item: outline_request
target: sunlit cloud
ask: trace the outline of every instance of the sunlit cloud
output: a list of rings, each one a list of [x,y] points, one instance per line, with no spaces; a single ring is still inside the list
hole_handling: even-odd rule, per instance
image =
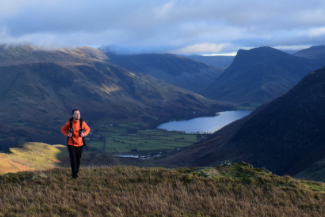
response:
[[[274,46],[273,48],[281,50],[300,50],[305,49],[310,47],[310,45],[295,45],[291,46]]]
[[[207,43],[203,44],[198,44],[192,45],[179,49],[171,51],[170,51],[171,53],[186,54],[204,53],[217,53],[221,51],[226,45],[227,44],[212,44]]]
[[[325,27],[320,27],[322,28],[316,28],[312,29],[309,31],[309,35],[313,37],[318,36],[324,36],[325,34]]]
[[[233,52],[231,53],[223,53],[209,54],[200,54],[203,56],[236,56],[237,52]]]

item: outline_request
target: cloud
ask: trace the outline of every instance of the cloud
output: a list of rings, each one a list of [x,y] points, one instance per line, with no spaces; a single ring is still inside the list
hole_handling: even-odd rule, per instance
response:
[[[206,43],[204,44],[200,44],[192,45],[179,49],[171,51],[172,53],[181,54],[188,54],[203,53],[207,54],[208,53],[217,53],[221,51],[226,45],[227,44],[222,44],[216,45],[218,44],[212,44]]]
[[[34,5],[40,1],[34,0],[25,1],[27,0],[21,0],[9,1],[3,0],[1,1],[0,2],[1,5],[0,10],[0,20],[4,18],[9,18],[15,15],[16,15],[22,10]]]
[[[281,50],[300,50],[308,48],[310,46],[302,45],[295,45],[291,46],[274,46],[273,48]]]
[[[312,29],[309,31],[309,35],[313,37],[318,36],[324,36],[325,34],[325,27],[321,27],[323,28],[316,28]]]
[[[156,10],[156,17],[159,18],[167,18],[168,15],[172,8],[173,8],[174,4],[171,0],[170,2],[169,2],[165,4],[161,7],[158,7]]]
[[[122,52],[199,52],[209,53],[213,52],[226,53],[235,52],[242,47],[275,46],[306,46],[324,43],[325,35],[325,0],[289,0],[285,1],[275,0],[250,0],[246,1],[238,0],[222,0],[218,1],[210,0],[136,0],[121,0],[117,1],[87,0],[31,0],[27,1],[21,0],[10,1],[0,0],[0,43],[30,43],[47,47],[78,46],[99,46],[103,45],[112,46]]]

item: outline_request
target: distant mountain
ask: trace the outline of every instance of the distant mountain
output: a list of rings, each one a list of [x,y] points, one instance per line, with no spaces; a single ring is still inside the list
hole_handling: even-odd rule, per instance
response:
[[[200,92],[202,90],[222,74],[223,70],[222,68],[217,68],[202,62],[196,61],[189,58],[175,55],[171,54],[148,54],[126,55],[118,55],[107,50],[103,49],[103,51],[109,59],[106,61],[108,62],[122,67],[137,74],[141,73],[149,75],[166,82],[182,88],[196,92]]]
[[[300,57],[294,56],[278,50],[268,47],[262,47],[249,50],[239,50],[233,62],[220,77],[215,80],[208,88],[201,93],[205,96],[213,99],[241,104],[242,103],[266,103],[280,96],[286,92],[298,82],[303,76],[312,71],[323,66],[323,65],[315,61]]]
[[[291,50],[283,49],[279,49],[282,51],[289,54],[293,54],[297,53],[297,50]]]
[[[321,45],[317,46],[313,46],[307,49],[305,49],[301,50],[294,54],[296,56],[302,57],[319,61],[321,64],[325,65],[325,45]]]
[[[203,62],[214,66],[220,68],[226,68],[230,66],[233,61],[235,57],[236,56],[206,56],[196,55],[192,55],[190,56],[186,56],[189,58]]]
[[[226,160],[238,161],[243,160],[259,167],[264,167],[278,174],[296,174],[304,170],[318,161],[325,159],[325,108],[324,104],[325,96],[325,67],[307,75],[293,88],[284,95],[267,104],[260,107],[252,113],[244,118],[233,123],[216,132],[206,141],[196,145],[187,148],[175,155],[165,159],[166,163],[176,165],[197,166],[218,164],[222,160]]]
[[[101,51],[91,48],[83,48],[72,50],[39,50],[29,47],[4,48],[0,53],[0,58],[2,65],[0,65],[0,122],[0,137],[9,140],[18,140],[17,134],[28,138],[33,134],[46,135],[43,130],[57,128],[64,124],[69,118],[72,109],[79,108],[84,118],[95,123],[100,120],[123,122],[144,122],[149,125],[154,125],[172,119],[197,117],[202,115],[215,114],[215,112],[231,108],[227,105],[203,97],[190,91],[177,87],[148,75],[137,75],[121,67],[102,61],[108,58]]]

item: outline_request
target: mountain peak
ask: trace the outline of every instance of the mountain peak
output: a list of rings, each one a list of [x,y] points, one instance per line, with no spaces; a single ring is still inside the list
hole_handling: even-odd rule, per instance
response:
[[[41,47],[37,47],[28,45],[0,45],[0,65],[12,65],[28,63],[45,62],[50,62],[63,63],[65,64],[73,62],[83,63],[91,61],[95,59],[100,60],[107,60],[108,58],[101,50],[90,47],[71,48],[53,49],[45,49]]]
[[[242,58],[243,56],[251,58],[264,58],[270,56],[278,56],[282,58],[286,57],[290,57],[291,55],[284,52],[280,50],[268,46],[264,46],[262,47],[255,48],[248,50],[244,50],[240,49],[237,53],[237,54],[235,58]]]
[[[265,46],[247,50],[239,50],[233,62],[220,77],[215,80],[203,93],[204,95],[213,99],[238,103],[266,103],[288,91],[292,87],[303,77],[308,73],[322,66],[322,64],[300,57],[295,56],[273,48],[271,47]]]
[[[101,50],[93,48],[94,47],[82,46],[84,47],[80,47],[76,49],[72,50],[73,51],[80,54],[85,54],[92,58],[94,58],[102,60],[107,60],[108,58]]]

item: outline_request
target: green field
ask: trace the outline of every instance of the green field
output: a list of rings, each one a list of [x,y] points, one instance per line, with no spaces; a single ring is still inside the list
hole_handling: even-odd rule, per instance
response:
[[[100,122],[96,122],[96,126],[91,128],[91,133],[86,137],[87,147],[94,148],[103,153],[126,153],[137,152],[137,154],[145,154],[153,153],[157,151],[166,151],[186,147],[198,142],[203,135],[191,134],[186,134],[182,132],[172,132],[163,130],[149,129],[149,126],[144,123],[111,123],[106,121]],[[42,130],[43,135],[45,135],[50,138],[42,142],[53,144],[61,144],[66,145],[66,143],[60,140],[53,140],[59,138],[63,138],[57,127],[50,126],[46,128],[34,124],[33,126],[38,129],[38,131]],[[14,138],[15,142],[21,145],[27,142],[39,141],[43,137],[26,137],[29,135],[22,135]],[[0,134],[0,139],[7,139],[8,135],[4,134]]]
[[[139,125],[135,124],[117,124],[112,126],[110,125],[102,126],[101,131],[92,133],[87,139],[87,146],[98,149],[99,151],[103,151],[107,153],[123,153],[139,151],[169,150],[173,150],[178,148],[182,148],[193,144],[198,141],[196,134],[187,134],[179,132],[171,132],[160,130],[154,130],[150,129],[142,130],[138,130]],[[99,135],[102,136],[98,138],[93,135]],[[136,131],[131,133],[130,131]]]

